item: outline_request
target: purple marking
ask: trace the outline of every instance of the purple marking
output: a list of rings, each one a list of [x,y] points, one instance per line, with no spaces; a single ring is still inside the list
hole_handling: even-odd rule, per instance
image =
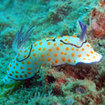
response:
[[[81,33],[80,40],[84,41],[83,40],[86,34],[86,29],[87,29],[86,25],[85,25]]]
[[[84,41],[83,40],[86,34],[86,29],[87,29],[86,25],[84,26],[81,21],[79,21],[80,27],[81,25],[82,32],[81,33],[80,40]]]
[[[82,31],[84,26],[81,21],[79,21],[79,23],[81,27]]]

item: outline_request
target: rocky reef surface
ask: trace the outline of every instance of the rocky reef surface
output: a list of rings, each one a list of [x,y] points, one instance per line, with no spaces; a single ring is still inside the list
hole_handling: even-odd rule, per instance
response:
[[[78,22],[79,20],[86,24],[88,28],[87,33],[87,37],[88,41],[94,48],[98,52],[104,56],[101,62],[93,64],[79,64],[75,66],[69,65],[64,65],[52,68],[47,66],[42,66],[40,71],[32,78],[28,80],[23,81],[19,84],[15,84],[11,86],[0,86],[0,105],[105,105],[105,48],[105,4],[104,0],[48,0],[0,0],[0,80],[6,75],[6,69],[12,57],[16,55],[12,48],[12,43],[16,34],[20,28],[23,24],[27,30],[30,26],[34,26],[34,30],[32,34],[26,44],[32,43],[33,41],[41,39],[46,37],[67,35],[71,36],[75,34],[75,35],[80,36],[80,28]]]

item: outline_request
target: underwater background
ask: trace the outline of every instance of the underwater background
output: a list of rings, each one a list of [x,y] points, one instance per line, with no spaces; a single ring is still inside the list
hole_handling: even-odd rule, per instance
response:
[[[12,43],[16,34],[23,25],[25,33],[31,26],[34,26],[33,32],[26,42],[26,46],[29,44],[46,37],[62,36],[67,35],[71,36],[75,35],[80,37],[81,29],[79,25],[78,21],[80,21],[87,26],[87,41],[91,44],[95,51],[103,55],[103,59],[98,63],[86,64],[81,63],[74,66],[70,65],[64,65],[52,68],[46,65],[45,66],[41,66],[40,70],[34,77],[27,80],[22,81],[18,83],[10,85],[7,85],[0,83],[0,105],[105,105],[105,0],[0,0],[0,82],[6,74],[7,67],[11,60],[16,54],[12,47]]]

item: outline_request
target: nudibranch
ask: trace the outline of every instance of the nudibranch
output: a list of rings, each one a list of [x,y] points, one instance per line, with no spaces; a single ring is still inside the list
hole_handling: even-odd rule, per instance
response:
[[[34,76],[36,72],[38,72],[42,64],[43,65],[48,65],[55,66],[63,64],[66,64],[75,65],[79,63],[89,63],[98,62],[102,59],[102,55],[101,55],[94,51],[90,44],[87,42],[86,37],[86,25],[83,25],[82,22],[79,21],[79,23],[81,27],[82,30],[80,38],[79,38],[75,36],[67,36],[59,37],[61,36],[55,37],[45,38],[35,42],[27,47],[25,49],[24,44],[29,35],[32,33],[33,29],[32,27],[25,33],[22,32],[23,28],[23,26],[17,34],[15,39],[13,43],[13,47],[14,49],[17,53],[17,55],[12,59],[7,68],[7,75],[4,77],[3,82],[6,84],[8,84],[18,80],[23,80],[28,79]]]

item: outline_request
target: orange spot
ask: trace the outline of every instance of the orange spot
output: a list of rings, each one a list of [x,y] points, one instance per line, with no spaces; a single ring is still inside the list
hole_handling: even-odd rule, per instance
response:
[[[74,35],[72,37],[76,38],[78,37]]]
[[[21,78],[24,76],[20,75]]]
[[[28,61],[27,64],[30,64],[30,61]]]
[[[10,67],[12,66],[11,64]]]
[[[20,56],[20,53],[18,53],[18,56]]]
[[[76,51],[79,51],[79,49],[76,49]]]
[[[84,51],[84,48],[82,48],[82,51]]]
[[[91,55],[87,54],[85,54],[89,57]]]
[[[36,49],[32,49],[32,52],[36,51],[34,50]]]
[[[24,73],[24,71],[21,72]]]
[[[49,49],[50,53],[52,50],[53,49]]]
[[[41,50],[41,47],[38,49]]]
[[[34,53],[33,56],[36,56],[36,53]]]
[[[51,54],[47,53],[47,57],[48,56]]]
[[[60,37],[61,36],[57,36],[58,40]]]
[[[89,47],[89,44],[85,45],[88,47]]]
[[[74,50],[73,46],[71,49],[72,50]]]
[[[93,51],[90,51],[91,54],[93,54]]]
[[[52,42],[48,42],[47,45],[50,45],[51,43]]]
[[[51,61],[51,58],[46,59],[49,61]]]
[[[13,68],[15,69],[15,65]]]
[[[38,44],[41,45],[43,43],[41,42]]]
[[[36,47],[37,45],[38,44],[33,45]]]
[[[95,59],[95,56],[92,57]]]
[[[68,35],[65,35],[65,37],[68,37]]]
[[[21,63],[24,64],[24,62]]]
[[[27,51],[28,50],[23,51],[26,53]]]
[[[60,46],[64,45],[62,44],[64,43],[60,43]]]
[[[69,43],[70,43],[70,41],[66,41]]]
[[[69,47],[66,47],[67,52],[69,49]]]
[[[31,70],[31,68],[27,68],[27,70]]]
[[[83,60],[86,60],[86,58],[83,58]]]
[[[46,48],[43,48],[43,50],[44,52]]]
[[[23,67],[19,67],[22,69],[23,69]]]
[[[38,59],[38,61],[41,61],[41,59]]]
[[[63,54],[63,52],[60,53]]]
[[[9,68],[6,69],[9,71]]]
[[[74,53],[71,54],[73,58],[75,55]]]
[[[29,58],[31,59],[33,57],[30,56]]]
[[[62,57],[62,61],[65,61],[65,57]]]
[[[67,39],[64,40],[67,41]]]
[[[14,73],[14,71],[11,72]]]
[[[42,54],[41,57],[44,57],[44,54]]]
[[[71,62],[71,59],[68,59],[68,62]]]
[[[22,53],[22,50],[19,51]]]
[[[18,71],[14,71],[17,73],[18,73]]]
[[[81,57],[83,55],[79,54],[78,57]]]
[[[57,56],[57,53],[55,53],[54,56]]]
[[[56,43],[52,44],[55,46],[56,46]]]
[[[41,65],[44,66],[46,64],[42,63]]]
[[[26,73],[25,76],[26,77],[27,77]]]
[[[33,63],[36,65],[37,63],[38,62]]]
[[[67,55],[67,52],[65,52],[64,55]]]
[[[42,59],[42,61],[45,61],[45,59]]]
[[[53,61],[52,64],[53,65],[54,65]]]
[[[15,77],[18,78],[17,74]]]
[[[56,47],[57,52],[59,49],[59,47]]]
[[[12,76],[11,72],[9,75]]]
[[[16,63],[16,66],[18,66],[18,63]]]
[[[24,55],[24,58],[28,57],[26,56],[28,55]]]
[[[74,60],[74,63],[76,63],[76,60]]]
[[[60,62],[56,59],[55,62],[56,63]]]

